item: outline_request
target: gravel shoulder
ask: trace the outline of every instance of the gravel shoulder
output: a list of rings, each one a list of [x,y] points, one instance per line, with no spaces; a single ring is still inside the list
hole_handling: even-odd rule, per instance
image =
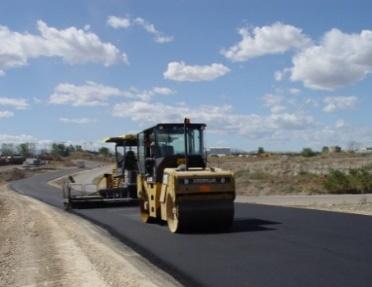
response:
[[[304,208],[341,212],[360,214],[367,215],[372,215],[372,194],[341,194],[339,195],[297,195],[269,196],[271,195],[263,196],[237,196],[236,202],[283,206],[291,207]]]
[[[171,277],[151,264],[139,255],[112,237],[104,230],[75,215],[67,213],[31,198],[12,191],[4,185],[0,185],[0,286],[112,286],[178,286],[177,282]]]

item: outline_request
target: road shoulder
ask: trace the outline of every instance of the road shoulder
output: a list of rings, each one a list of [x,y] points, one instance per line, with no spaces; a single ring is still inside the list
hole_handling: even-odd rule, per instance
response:
[[[338,212],[350,213],[366,215],[372,216],[372,194],[340,194],[338,195],[284,195],[248,196],[237,196],[236,201],[235,202],[282,206],[301,208],[305,208]]]
[[[0,188],[0,242],[0,286],[118,286],[175,286],[180,285],[172,277],[151,264],[145,259],[110,235],[107,231],[75,215],[67,213],[32,198],[15,193],[3,184]]]

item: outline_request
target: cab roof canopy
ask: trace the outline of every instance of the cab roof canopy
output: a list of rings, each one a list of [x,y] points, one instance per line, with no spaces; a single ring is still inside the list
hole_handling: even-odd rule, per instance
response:
[[[154,129],[159,129],[163,128],[166,129],[170,129],[173,127],[179,128],[183,128],[184,127],[184,123],[160,123],[156,125],[146,129],[141,132],[146,132],[150,131]],[[203,123],[190,123],[186,125],[191,128],[205,128],[207,124]]]
[[[132,134],[128,134],[126,135],[115,137],[109,137],[104,140],[105,143],[114,143],[118,146],[137,146],[137,139],[136,135]]]

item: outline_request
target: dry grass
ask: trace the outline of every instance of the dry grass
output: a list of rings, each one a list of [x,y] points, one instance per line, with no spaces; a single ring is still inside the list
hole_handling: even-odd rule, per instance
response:
[[[241,195],[302,194],[320,194],[329,193],[325,186],[325,182],[330,171],[336,170],[347,173],[352,169],[368,166],[372,164],[372,155],[362,155],[346,153],[322,155],[309,158],[298,156],[286,156],[276,155],[266,158],[261,158],[252,156],[248,157],[232,157],[210,158],[208,163],[212,166],[216,166],[230,170],[235,171],[237,193]]]

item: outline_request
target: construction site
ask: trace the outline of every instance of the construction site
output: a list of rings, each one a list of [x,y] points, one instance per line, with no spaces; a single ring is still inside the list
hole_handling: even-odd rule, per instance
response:
[[[206,125],[185,119],[184,123],[165,123],[156,125],[139,133],[105,138],[104,142],[112,145],[113,153],[107,158],[79,156],[71,154],[67,157],[36,164],[31,168],[27,165],[7,165],[0,168],[2,181],[0,197],[2,234],[0,238],[1,246],[1,286],[70,286],[74,285],[91,286],[177,286],[193,284],[182,272],[172,270],[169,264],[159,260],[157,250],[163,250],[164,246],[160,241],[151,250],[157,254],[154,258],[136,238],[137,228],[131,224],[142,224],[141,232],[159,233],[178,233],[185,237],[201,235],[217,237],[253,230],[261,224],[280,224],[275,222],[243,221],[239,204],[261,204],[269,206],[283,206],[372,215],[371,176],[368,171],[372,163],[372,155],[341,152],[337,155],[321,154],[315,156],[268,154],[257,153],[249,156],[234,155],[214,157],[204,153],[203,138]],[[357,186],[352,193],[343,186],[332,189],[325,183],[331,180],[335,170],[350,176],[360,170],[367,170],[367,176],[358,184],[357,177],[348,179]],[[115,221],[122,216],[129,217],[130,222]],[[234,210],[234,201],[239,207],[237,216]],[[106,223],[104,214],[110,215]],[[188,258],[186,266],[194,260]],[[37,188],[28,188],[29,183]]]
[[[371,108],[372,72],[372,2],[363,0],[349,1],[293,1],[219,0],[215,1],[67,0],[1,0],[0,5],[0,287],[102,287],[176,286],[205,287],[246,286],[253,287],[372,287],[372,135]]]

